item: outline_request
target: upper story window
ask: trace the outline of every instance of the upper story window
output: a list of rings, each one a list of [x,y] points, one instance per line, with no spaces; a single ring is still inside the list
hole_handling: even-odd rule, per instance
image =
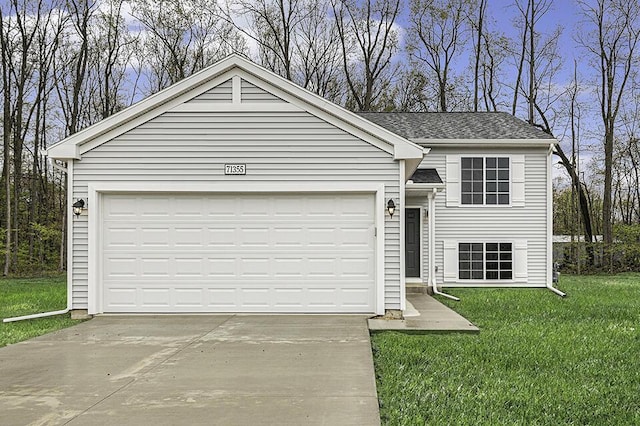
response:
[[[461,157],[461,201],[463,205],[510,205],[510,166],[508,157]]]

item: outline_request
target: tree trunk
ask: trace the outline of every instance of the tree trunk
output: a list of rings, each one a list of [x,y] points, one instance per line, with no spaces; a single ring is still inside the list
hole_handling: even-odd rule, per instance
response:
[[[486,6],[486,0],[480,0],[478,14],[478,26],[475,63],[474,66],[474,112],[478,112],[479,98],[479,76],[480,60],[481,50],[483,31],[483,25],[484,17]]]
[[[11,263],[11,230],[12,226],[11,209],[11,140],[12,131],[11,110],[11,71],[9,68],[11,54],[5,32],[5,22],[2,11],[0,10],[0,51],[2,59],[2,74],[4,91],[3,102],[3,174],[2,178],[4,183],[5,197],[5,259],[3,273],[4,277],[9,274]]]

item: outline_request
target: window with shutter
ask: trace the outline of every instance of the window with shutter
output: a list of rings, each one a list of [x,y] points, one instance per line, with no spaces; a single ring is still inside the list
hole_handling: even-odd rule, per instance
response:
[[[461,177],[460,185],[461,191],[461,204],[466,205],[509,205],[511,201],[510,192],[510,162],[508,157],[461,157],[460,163]]]

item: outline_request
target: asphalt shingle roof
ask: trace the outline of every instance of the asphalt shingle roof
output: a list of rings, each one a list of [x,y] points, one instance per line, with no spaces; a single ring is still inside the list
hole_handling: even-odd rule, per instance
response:
[[[432,168],[428,168],[424,169],[417,169],[411,177],[410,179],[415,183],[433,183],[438,184],[443,182],[436,169]]]
[[[522,120],[517,118],[506,112],[450,112],[446,113],[438,112],[357,112],[358,115],[407,139],[551,139],[550,135]]]

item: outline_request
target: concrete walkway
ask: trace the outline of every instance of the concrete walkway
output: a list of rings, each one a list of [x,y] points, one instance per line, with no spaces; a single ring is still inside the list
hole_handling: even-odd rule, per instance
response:
[[[462,316],[430,296],[425,294],[407,294],[407,309],[404,314],[405,320],[389,320],[378,318],[368,319],[369,328],[372,332],[379,331],[399,331],[415,333],[444,332],[457,332],[478,333],[479,329],[472,323]]]
[[[252,425],[379,425],[379,416],[370,341],[364,316],[332,316],[204,315],[197,316],[103,316],[64,330],[0,349],[0,423],[5,426],[30,424],[111,425]]]

